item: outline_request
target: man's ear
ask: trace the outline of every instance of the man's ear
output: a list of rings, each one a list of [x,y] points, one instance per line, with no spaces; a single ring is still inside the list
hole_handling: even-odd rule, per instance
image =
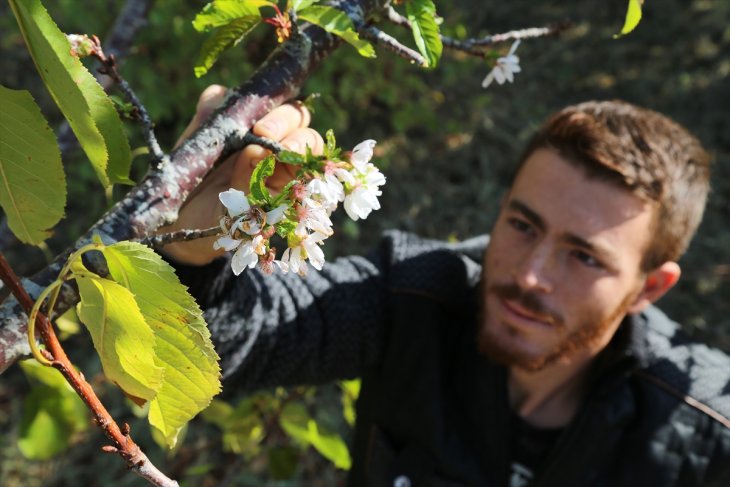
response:
[[[660,298],[676,284],[681,274],[681,268],[676,262],[668,261],[652,271],[648,273],[644,280],[643,287],[634,301],[629,308],[628,313],[637,313],[643,310],[651,304],[655,302]]]

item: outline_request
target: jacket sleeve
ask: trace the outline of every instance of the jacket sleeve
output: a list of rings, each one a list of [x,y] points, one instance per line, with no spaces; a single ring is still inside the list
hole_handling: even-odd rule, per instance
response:
[[[277,270],[273,275],[265,275],[257,269],[249,269],[236,277],[231,272],[228,258],[221,258],[205,266],[186,266],[173,263],[180,278],[202,307],[220,358],[225,388],[229,391],[251,390],[279,385],[316,384],[340,378],[351,378],[360,375],[364,368],[375,362],[380,351],[388,314],[388,306],[385,279],[388,246],[384,244],[367,257],[349,257],[326,263],[322,271],[310,270],[305,278],[292,273],[284,274]]]

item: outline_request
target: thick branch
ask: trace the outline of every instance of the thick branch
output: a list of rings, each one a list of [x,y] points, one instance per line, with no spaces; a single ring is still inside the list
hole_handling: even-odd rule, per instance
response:
[[[74,248],[63,253],[53,263],[30,279],[25,279],[22,284],[32,297],[37,297],[41,290],[55,279],[66,259],[74,249],[90,242],[92,235],[98,234],[105,243],[141,238],[152,233],[160,226],[174,222],[180,207],[190,193],[202,180],[218,161],[228,156],[236,149],[255,122],[272,109],[297,95],[306,78],[341,42],[316,26],[304,25],[299,36],[294,36],[274,51],[248,82],[230,92],[222,107],[216,111],[160,165],[151,169],[147,176],[75,243]],[[25,315],[15,299],[8,299],[0,308],[0,373],[29,350],[24,341]],[[347,13],[357,26],[376,10],[382,9],[385,0],[342,0],[333,4]],[[58,312],[62,312],[78,300],[77,291],[68,286],[62,290],[57,303]],[[92,271],[106,274],[103,262],[91,260],[88,264]]]
[[[52,362],[52,366],[60,372],[91,411],[95,423],[102,429],[113,445],[105,447],[103,451],[118,453],[126,462],[129,469],[155,486],[166,487],[177,487],[178,483],[168,478],[153,465],[129,435],[129,427],[125,424],[124,431],[120,428],[100,401],[91,387],[82,375],[73,366],[62,348],[48,319],[40,313],[37,319],[38,330],[41,337],[46,346],[47,358]],[[30,312],[34,304],[33,300],[20,284],[20,281],[0,252],[0,279],[10,288],[18,302],[21,303],[26,313]]]

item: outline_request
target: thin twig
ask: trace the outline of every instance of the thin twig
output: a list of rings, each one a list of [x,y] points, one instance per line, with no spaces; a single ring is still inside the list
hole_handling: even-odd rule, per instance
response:
[[[147,16],[155,0],[127,0],[110,31],[104,35],[104,51],[110,55],[114,55],[118,63],[126,57],[138,32],[147,22]],[[67,161],[69,157],[70,152],[78,146],[78,142],[66,120],[61,123],[58,132],[58,141],[62,154],[62,160]],[[101,86],[108,91],[113,82],[108,76],[104,76],[100,73],[96,77]]]
[[[509,41],[548,36],[557,34],[565,30],[572,25],[568,20],[555,25],[546,27],[535,27],[515,30],[503,33],[488,36],[481,38],[477,38],[462,40],[457,40],[450,37],[441,35],[443,47],[448,49],[460,51],[478,57],[486,57],[487,54],[486,49],[495,44]],[[395,25],[404,27],[410,30],[412,26],[410,21],[399,13],[392,6],[387,9],[388,20]]]
[[[187,229],[169,233],[145,237],[138,242],[144,245],[155,248],[157,248],[175,242],[188,241],[217,235],[222,232],[221,228],[218,225],[207,229],[199,230],[193,230]]]
[[[359,31],[360,36],[391,51],[415,64],[424,67],[428,65],[428,61],[418,52],[402,44],[396,39],[388,34],[371,25],[361,28]]]
[[[473,55],[484,56],[484,50],[495,44],[511,41],[549,36],[559,33],[569,28],[570,22],[563,22],[552,26],[544,27],[535,27],[516,30],[475,39],[470,39],[459,41],[442,35],[442,42],[444,47],[449,49],[462,51]]]
[[[241,142],[240,149],[246,146],[252,144],[259,145],[271,151],[276,154],[287,149],[274,140],[263,137],[256,136],[252,132],[248,131],[244,136]]]
[[[103,451],[117,453],[126,461],[129,469],[155,486],[164,487],[178,487],[178,483],[164,475],[161,471],[154,466],[129,435],[129,427],[125,424],[123,429],[118,426],[81,373],[77,372],[66,355],[56,335],[50,322],[45,315],[39,313],[37,319],[38,329],[41,339],[46,346],[45,356],[52,362],[52,366],[60,372],[81,398],[90,410],[96,424],[102,429],[114,446],[104,446]],[[21,285],[20,280],[0,252],[0,278],[11,290],[18,301],[29,315],[34,304],[33,300]]]
[[[107,56],[102,49],[101,43],[97,36],[91,36],[93,47],[89,54],[98,59],[102,65],[99,69],[100,73],[107,75],[115,81],[124,94],[127,101],[133,105],[134,109],[134,114],[138,117],[142,124],[144,133],[147,143],[156,163],[162,162],[166,156],[160,147],[155,135],[153,127],[153,123],[146,109],[127,82],[121,75],[118,70],[115,56],[111,55]]]

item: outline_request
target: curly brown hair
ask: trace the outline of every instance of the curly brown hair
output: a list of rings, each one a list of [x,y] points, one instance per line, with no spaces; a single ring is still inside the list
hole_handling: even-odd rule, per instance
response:
[[[662,114],[621,101],[591,101],[568,107],[549,118],[532,138],[523,155],[520,165],[536,150],[542,148],[553,149],[569,162],[586,170],[587,176],[614,184],[656,204],[653,235],[642,261],[642,271],[649,271],[668,261],[677,261],[685,251],[702,218],[709,188],[710,157],[696,138],[680,125]]]

